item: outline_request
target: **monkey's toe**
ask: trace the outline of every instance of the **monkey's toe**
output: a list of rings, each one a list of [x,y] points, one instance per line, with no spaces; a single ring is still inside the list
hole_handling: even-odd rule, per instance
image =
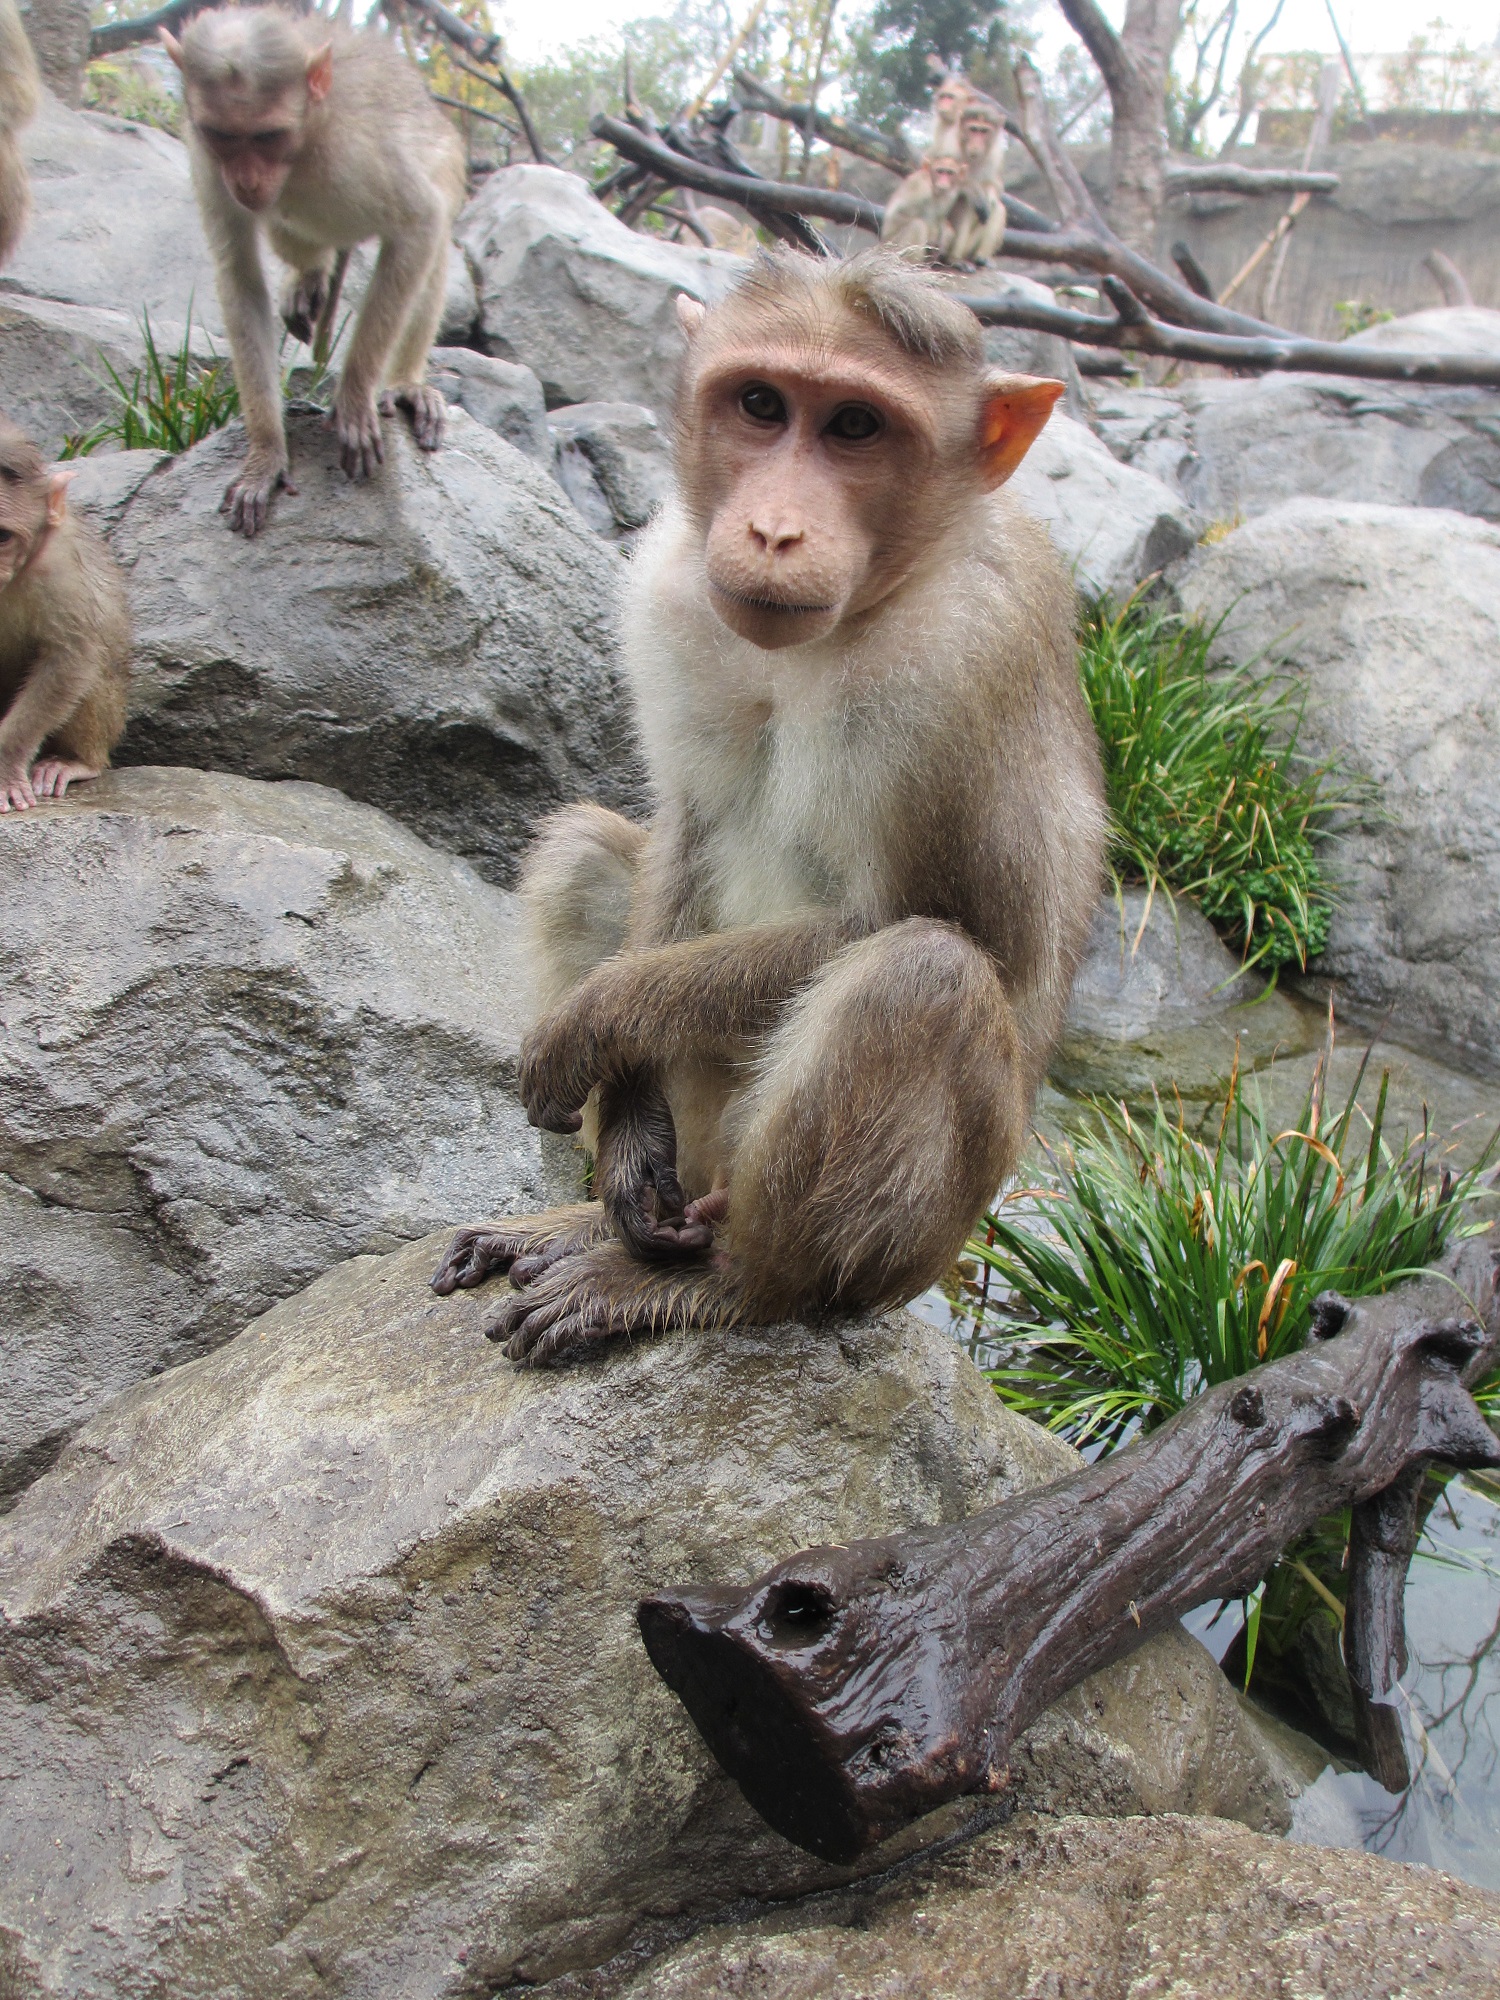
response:
[[[470,1227],[457,1233],[430,1281],[431,1288],[443,1297],[458,1289],[471,1289],[480,1285],[491,1275],[505,1272],[510,1268],[518,1247],[512,1236]]]

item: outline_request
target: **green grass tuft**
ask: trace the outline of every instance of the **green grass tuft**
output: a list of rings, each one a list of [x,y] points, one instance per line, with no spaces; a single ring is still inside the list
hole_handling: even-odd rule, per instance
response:
[[[67,438],[61,455],[64,459],[84,457],[111,442],[123,449],[147,448],[175,454],[187,450],[239,415],[239,397],[231,366],[216,356],[204,365],[192,353],[191,306],[179,349],[166,355],[158,347],[147,312],[141,314],[146,359],[128,383],[106,359],[103,366],[119,404],[117,411],[87,432]]]
[[[966,1250],[983,1277],[973,1305],[979,1337],[1005,1350],[990,1376],[1003,1401],[1077,1442],[1116,1447],[1138,1428],[1151,1429],[1202,1390],[1301,1347],[1315,1296],[1329,1288],[1355,1297],[1380,1291],[1429,1264],[1455,1236],[1484,1227],[1470,1215],[1495,1147],[1459,1176],[1433,1166],[1423,1143],[1392,1149],[1383,1132],[1388,1076],[1383,1077],[1369,1118],[1357,1102],[1365,1067],[1335,1119],[1322,1117],[1324,1053],[1294,1130],[1272,1131],[1234,1074],[1212,1143],[1194,1136],[1159,1099],[1150,1122],[1134,1120],[1125,1107],[1097,1107],[1098,1125],[1079,1134],[1039,1184],[1013,1192],[982,1222]]]
[[[1118,613],[1101,606],[1086,621],[1081,644],[1082,679],[1100,738],[1113,823],[1112,863],[1118,875],[1191,896],[1250,964],[1304,966],[1326,943],[1330,902],[1315,851],[1314,833],[1339,804],[1323,794],[1330,769],[1298,754],[1301,698],[1288,680],[1242,668],[1209,671],[1215,631],[1133,601]]]

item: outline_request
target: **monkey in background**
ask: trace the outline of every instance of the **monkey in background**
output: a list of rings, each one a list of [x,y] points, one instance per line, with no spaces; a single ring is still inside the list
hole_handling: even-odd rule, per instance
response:
[[[960,116],[960,148],[964,166],[964,195],[960,212],[956,205],[953,231],[946,255],[953,264],[985,262],[999,251],[1006,227],[1004,200],[1004,163],[1006,144],[1004,113],[999,105],[978,93],[972,93]]]
[[[1000,491],[1045,423],[1062,385],[987,371],[978,321],[929,274],[880,249],[837,262],[768,255],[713,312],[679,299],[688,348],[675,433],[680,494],[638,544],[625,584],[623,648],[658,806],[648,828],[587,804],[563,811],[544,830],[522,878],[543,1012],[523,1044],[520,1091],[533,1124],[585,1134],[595,1153],[597,1202],[460,1231],[433,1278],[440,1294],[510,1271],[490,1333],[517,1362],[547,1363],[614,1336],[853,1309],[910,1299],[949,1269],[975,1219],[1016,1164],[1100,890],[1106,820],[1098,748],[1077,673],[1074,587],[1045,534]]]
[[[884,209],[880,240],[890,249],[920,249],[944,257],[954,234],[950,220],[962,199],[964,171],[961,159],[942,155],[929,158],[917,171],[904,179]],[[969,217],[965,207],[965,226]]]
[[[40,101],[40,79],[34,55],[19,16],[16,0],[0,0],[0,267],[11,258],[31,215],[29,179],[19,143],[19,133],[35,117]]]
[[[352,479],[369,475],[384,459],[379,416],[400,405],[411,413],[416,441],[423,450],[437,450],[444,432],[444,398],[424,377],[443,308],[449,236],[465,191],[465,162],[458,135],[433,102],[414,67],[388,38],[266,6],[199,13],[178,41],[163,28],[159,37],[182,73],[194,182],[211,251],[250,445],[245,465],[227,490],[221,507],[231,529],[253,536],[264,523],[277,488],[290,485],[273,312],[261,255],[261,234],[294,274],[286,315],[293,324],[313,324],[321,314],[336,253],[378,236],[380,256],[358,317],[332,408],[344,470]]]
[[[962,157],[961,122],[963,111],[974,95],[973,88],[961,73],[954,71],[942,75],[935,88],[932,103],[934,126],[925,157],[929,159],[947,156]]]
[[[125,587],[113,558],[95,531],[68,513],[65,490],[73,472],[46,466],[40,453],[18,428],[0,415],[0,723],[0,815],[64,795],[70,783],[98,777],[125,727],[131,632]]]

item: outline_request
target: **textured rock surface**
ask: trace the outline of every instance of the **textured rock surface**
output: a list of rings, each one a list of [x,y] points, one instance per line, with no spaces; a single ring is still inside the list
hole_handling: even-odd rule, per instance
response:
[[[0,1023],[0,1493],[12,1491],[48,1463],[64,1437],[130,1382],[217,1345],[334,1260],[419,1235],[443,1221],[536,1202],[545,1189],[540,1148],[513,1095],[525,1003],[513,902],[378,813],[321,789],[170,770],[120,771],[56,804],[0,821],[0,905],[5,911],[5,974]]]
[[[1340,884],[1327,953],[1318,966],[1367,1007],[1394,1008],[1397,1021],[1493,1055],[1500,1052],[1500,824],[1493,783],[1500,749],[1500,528],[1455,513],[1309,500],[1292,501],[1200,552],[1181,588],[1186,606],[1213,621],[1226,614],[1224,649],[1244,659],[1264,650],[1287,661],[1308,689],[1306,748],[1338,755],[1373,786],[1376,805],[1335,849],[1331,864]]]
[[[183,764],[326,783],[393,813],[434,843],[461,853],[492,878],[507,880],[539,814],[580,793],[624,805],[636,800],[639,771],[612,655],[617,557],[588,530],[549,474],[460,411],[452,409],[446,446],[434,455],[417,452],[403,417],[385,422],[386,462],[374,480],[351,485],[338,468],[336,441],[314,413],[291,414],[289,432],[298,494],[278,496],[269,527],[253,541],[230,536],[215,509],[245,446],[238,424],[153,473],[126,507],[110,539],[127,572],[137,638],[132,720],[117,761]]]
[[[491,354],[531,367],[541,380],[550,407],[594,401],[631,401],[667,415],[683,345],[672,302],[680,291],[710,302],[722,295],[747,265],[737,255],[660,243],[624,227],[597,201],[579,177],[551,168],[525,165],[493,174],[459,217],[456,236],[479,276],[480,342]]]
[[[695,2000],[709,1994],[775,1996],[775,2000],[1000,2000],[1263,2000],[1270,1994],[1336,2000],[1494,2000],[1500,1993],[1500,1898],[1448,1877],[1357,1854],[1289,1847],[1214,1819],[1023,1820],[981,1835],[878,1886],[828,1893],[749,1922],[708,1930],[639,1972],[589,1983],[590,1996],[630,1996],[630,2000]]]
[[[640,1594],[673,1581],[748,1578],[799,1545],[959,1516],[1067,1467],[1067,1449],[1004,1410],[951,1339],[903,1314],[813,1331],[794,1326],[639,1343],[568,1371],[518,1374],[481,1335],[492,1294],[434,1298],[427,1285],[442,1237],[335,1269],[211,1356],[127,1393],[89,1427],[0,1527],[0,1929],[13,1996],[161,1992],[180,2000],[283,2000],[283,1996],[472,1996],[599,1962],[645,1921],[716,1909],[743,1892],[781,1896],[840,1878],[766,1829],[719,1771],[646,1658],[632,1618]],[[1197,1804],[1285,1824],[1286,1806],[1208,1655],[1180,1633],[1137,1654],[1133,1688],[1081,1689],[1088,1719],[1035,1761],[1066,1804]],[[932,1838],[973,1816],[962,1801],[904,1839]],[[1211,1685],[1230,1701],[1222,1732],[1211,1714]]]
[[[34,207],[32,224],[0,280],[0,292],[17,291],[61,302],[122,311],[133,320],[144,307],[155,322],[193,323],[221,329],[212,269],[191,186],[186,148],[180,141],[156,129],[66,107],[46,95],[39,116],[20,136],[31,177]]]
[[[541,384],[530,369],[461,347],[436,347],[431,355],[429,377],[449,402],[465,409],[470,416],[527,456],[550,465],[553,450]]]
[[[1090,430],[1056,410],[1008,484],[1010,491],[1027,512],[1048,526],[1057,548],[1073,569],[1080,591],[1126,597],[1138,582],[1192,550],[1197,527],[1189,506],[1158,479],[1118,461]]]
[[[628,546],[668,497],[673,482],[668,437],[652,411],[640,405],[621,403],[588,403],[563,407],[552,414],[550,426],[557,453],[557,477],[594,531]]]
[[[1374,325],[1351,337],[1352,346],[1407,352],[1460,352],[1500,356],[1500,312],[1481,306],[1433,308],[1404,315]]]
[[[1072,344],[1059,336],[1019,327],[986,327],[983,334],[986,356],[991,365],[1012,372],[1062,380],[1066,389],[1060,407],[1078,419],[1086,415],[1085,395]],[[1018,296],[1029,302],[1055,306],[1057,297],[1050,287],[1015,273],[998,270],[967,276],[953,287],[958,292],[989,297]]]
[[[1195,904],[1134,887],[1101,898],[1086,954],[1074,984],[1064,1031],[1049,1072],[1053,1080],[1069,1090],[1137,1101],[1148,1099],[1154,1084],[1171,1084],[1185,1099],[1202,1100],[1222,1092],[1239,1050],[1242,1067],[1307,1047],[1310,1031],[1306,1016],[1281,994],[1264,995],[1264,980],[1242,970]]]

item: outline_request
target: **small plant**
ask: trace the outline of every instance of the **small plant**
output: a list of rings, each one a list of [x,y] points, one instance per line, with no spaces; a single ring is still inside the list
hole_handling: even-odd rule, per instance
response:
[[[180,137],[182,118],[182,103],[140,62],[127,57],[119,59],[102,58],[89,64],[84,73],[83,101],[87,108],[160,129]]]
[[[1334,303],[1334,308],[1339,324],[1339,339],[1345,340],[1373,326],[1391,321],[1395,316],[1393,312],[1362,300],[1347,300]]]
[[[1340,803],[1324,795],[1331,765],[1313,763],[1298,752],[1302,702],[1291,682],[1245,668],[1209,669],[1216,631],[1133,601],[1118,613],[1101,606],[1086,620],[1081,649],[1082,678],[1101,742],[1113,828],[1112,863],[1118,874],[1191,896],[1251,965],[1306,964],[1326,943],[1329,906],[1315,848],[1315,832]]]
[[[239,396],[231,367],[210,349],[211,361],[203,363],[192,352],[191,301],[188,320],[177,351],[164,355],[158,347],[147,312],[141,313],[145,360],[128,383],[106,358],[103,366],[119,406],[117,411],[87,432],[66,439],[63,458],[85,457],[107,443],[116,443],[123,449],[147,448],[172,453],[185,451],[231,421],[239,412]]]
[[[1376,1292],[1429,1264],[1454,1237],[1485,1227],[1470,1216],[1494,1148],[1457,1177],[1432,1165],[1426,1140],[1391,1149],[1383,1131],[1389,1074],[1383,1073],[1373,1115],[1366,1119],[1358,1103],[1365,1065],[1331,1126],[1321,1113],[1331,1035],[1295,1129],[1273,1132],[1248,1097],[1236,1067],[1212,1141],[1197,1138],[1159,1099],[1149,1125],[1135,1121],[1125,1107],[1097,1107],[1098,1125],[1079,1134],[1043,1182],[1010,1195],[985,1219],[966,1250],[982,1275],[970,1294],[979,1336],[1007,1350],[990,1377],[1005,1402],[1077,1442],[1113,1448],[1140,1428],[1149,1430],[1200,1391],[1301,1347],[1315,1297],[1327,1288],[1355,1297]]]

